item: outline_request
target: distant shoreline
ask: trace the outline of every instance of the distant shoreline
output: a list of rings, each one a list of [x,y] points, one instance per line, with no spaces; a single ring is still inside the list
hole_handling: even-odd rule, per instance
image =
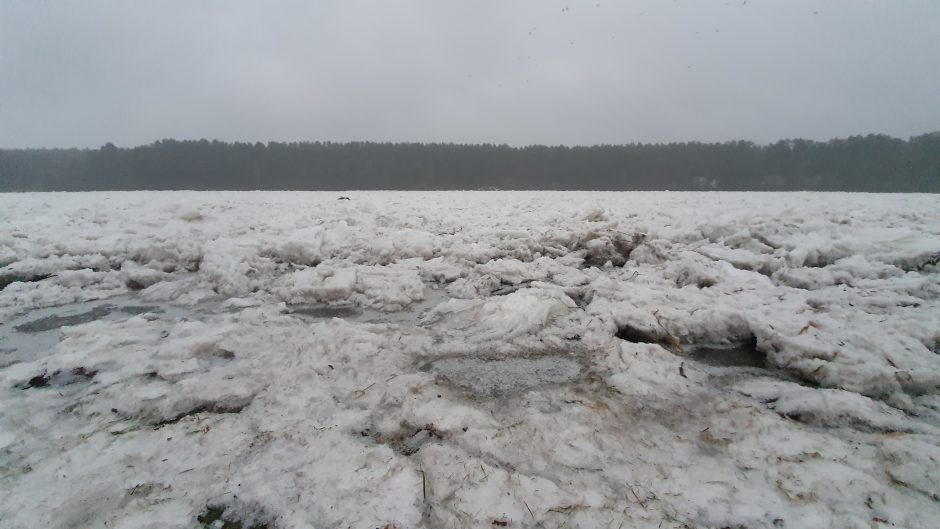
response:
[[[233,143],[204,140],[163,140],[144,146],[120,148],[109,143],[98,149],[0,149],[0,191],[245,190],[296,190],[329,191],[387,189],[402,190],[581,190],[604,191],[779,191],[940,192],[940,131],[903,140],[883,135],[855,136],[823,142],[796,139],[761,145],[750,142],[642,144],[585,146],[517,146],[485,144],[335,142]]]

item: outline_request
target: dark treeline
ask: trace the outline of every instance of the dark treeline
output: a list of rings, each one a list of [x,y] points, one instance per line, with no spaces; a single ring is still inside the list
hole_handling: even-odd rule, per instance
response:
[[[235,143],[165,140],[135,148],[117,148],[110,143],[99,149],[0,149],[0,191],[146,190],[311,190],[390,189],[417,190],[457,189],[698,190],[807,190],[897,192],[940,192],[940,132],[902,140],[883,135],[856,136],[828,141],[786,140],[763,146],[749,142],[644,144],[569,147],[398,143]]]

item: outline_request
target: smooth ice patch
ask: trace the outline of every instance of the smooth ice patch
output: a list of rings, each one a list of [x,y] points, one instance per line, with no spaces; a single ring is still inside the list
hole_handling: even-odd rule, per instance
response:
[[[481,395],[494,395],[514,392],[545,385],[563,383],[571,381],[580,375],[582,368],[579,362],[566,356],[556,355],[546,355],[530,357],[497,358],[474,356],[450,357],[431,362],[426,368],[453,384]]]

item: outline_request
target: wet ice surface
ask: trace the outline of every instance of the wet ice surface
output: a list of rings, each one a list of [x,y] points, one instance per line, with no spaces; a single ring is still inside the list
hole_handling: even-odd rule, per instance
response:
[[[449,382],[481,396],[491,396],[522,391],[542,386],[569,382],[581,375],[582,367],[579,362],[567,356],[554,355],[525,356],[510,358],[498,358],[483,356],[470,355],[459,357],[449,357],[433,361],[422,368],[440,376]]]
[[[130,317],[130,312],[120,311],[116,305],[111,304],[105,299],[89,302],[33,310],[12,319],[0,327],[0,341],[5,345],[4,350],[0,351],[0,365],[7,365],[49,353],[59,341],[61,334],[58,330],[62,327],[77,325],[105,318],[111,320]]]
[[[361,316],[362,312],[354,307],[344,306],[297,305],[293,305],[288,308],[289,313],[305,319],[314,320],[330,318],[336,318],[347,319]]]
[[[726,345],[708,346],[698,346],[689,348],[686,356],[691,359],[708,365],[720,367],[748,367],[763,368],[767,367],[766,355],[757,349],[756,338]]]
[[[112,313],[117,307],[110,305],[102,305],[93,308],[90,310],[76,314],[63,316],[59,315],[54,315],[43,317],[20,324],[14,327],[16,331],[23,333],[35,333],[57,329],[64,326],[69,326],[81,324],[100,319]],[[65,306],[64,311],[70,308]]]
[[[189,319],[197,319],[220,310],[220,301],[209,301],[193,306],[180,305],[168,302],[153,303],[144,301],[134,294],[128,294],[93,301],[74,303],[32,310],[14,317],[0,327],[0,342],[3,346],[0,350],[0,367],[50,354],[61,338],[61,328],[97,321],[122,321],[136,315],[151,314],[157,318],[169,321],[181,321]]]
[[[127,294],[99,300],[69,304],[33,310],[15,317],[0,327],[0,367],[50,353],[61,338],[60,328],[98,321],[121,321],[136,315],[150,314],[154,318],[166,321],[197,321],[211,316],[236,311],[240,309],[223,306],[223,299],[207,299],[195,304],[182,304],[171,302],[156,302],[148,301],[135,294]],[[351,306],[309,305],[288,305],[288,313],[310,323],[336,318],[353,322],[368,323],[417,324],[421,315],[449,297],[442,290],[426,287],[424,299],[410,304],[400,310],[387,312],[375,310],[361,309]]]
[[[68,193],[0,196],[0,276],[30,278],[0,288],[0,527],[89,527],[190,529],[204,524],[301,529],[316,527],[460,527],[802,528],[939,527],[940,386],[940,273],[933,258],[940,247],[940,214],[935,197],[832,194],[534,193],[356,193],[340,203],[329,193]]]
[[[347,305],[298,304],[288,305],[287,312],[309,322],[320,321],[324,319],[338,318],[352,322],[369,323],[381,323],[413,325],[418,324],[421,316],[434,307],[450,298],[444,291],[438,288],[425,287],[423,293],[423,299],[409,304],[399,310],[385,311],[370,309],[363,309]]]

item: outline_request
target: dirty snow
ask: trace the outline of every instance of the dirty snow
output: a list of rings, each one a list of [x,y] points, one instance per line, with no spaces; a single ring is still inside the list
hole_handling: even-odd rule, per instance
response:
[[[343,193],[253,193],[175,193],[0,194],[0,527],[152,527],[335,528],[356,527],[696,527],[801,528],[940,527],[940,202],[928,195],[681,193]]]

